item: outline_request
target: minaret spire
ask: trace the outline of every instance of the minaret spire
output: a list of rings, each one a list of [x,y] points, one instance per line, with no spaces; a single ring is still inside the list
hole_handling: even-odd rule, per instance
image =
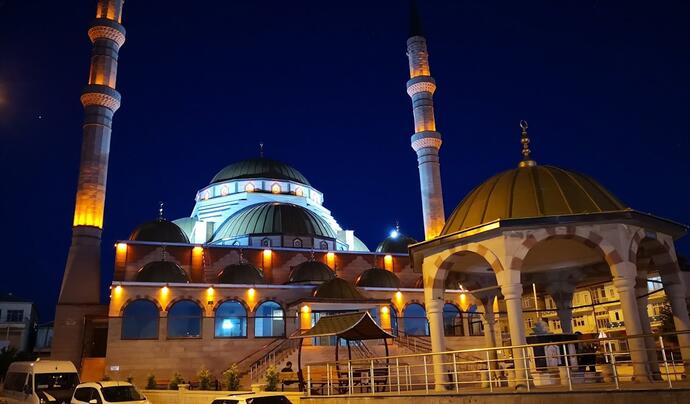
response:
[[[77,364],[81,363],[82,345],[86,316],[96,314],[100,309],[100,255],[110,141],[113,116],[120,106],[121,96],[116,87],[119,48],[125,43],[125,30],[121,23],[122,11],[124,0],[98,0],[95,19],[88,30],[88,35],[92,43],[91,64],[88,83],[81,95],[81,102],[84,109],[83,134],[80,165],[72,232],[72,241],[69,251],[56,311],[54,340],[53,341],[53,358],[71,360]]]
[[[433,95],[436,89],[436,83],[430,73],[426,40],[422,32],[422,24],[415,0],[411,1],[410,36],[407,41],[407,54],[409,62],[410,79],[407,83],[407,92],[412,100],[415,129],[415,134],[411,137],[412,148],[417,153],[425,235],[425,239],[428,240],[438,236],[442,230],[445,223],[445,219],[440,172],[439,152],[442,142],[441,135],[436,129],[433,102]]]
[[[530,141],[527,130],[528,128],[528,123],[524,120],[520,120],[520,126],[522,130],[521,135],[522,152],[523,158],[521,162],[519,163],[519,167],[531,167],[536,165],[536,161],[531,158]]]

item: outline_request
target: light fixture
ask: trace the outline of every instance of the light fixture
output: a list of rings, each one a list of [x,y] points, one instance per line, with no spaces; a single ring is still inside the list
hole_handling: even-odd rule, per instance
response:
[[[399,236],[399,233],[397,229],[396,230],[392,230],[390,233],[390,237],[395,239],[396,238]]]

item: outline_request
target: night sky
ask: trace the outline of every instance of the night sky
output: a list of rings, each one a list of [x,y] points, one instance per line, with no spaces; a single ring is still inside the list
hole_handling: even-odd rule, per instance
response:
[[[325,204],[344,228],[352,229],[373,249],[399,219],[402,231],[420,239],[423,233],[416,160],[409,138],[413,131],[411,103],[405,91],[408,70],[405,49],[409,18],[407,1],[352,0],[348,1],[162,1],[126,0],[123,19],[128,39],[121,50],[117,86],[124,100],[115,116],[110,159],[103,245],[104,291],[112,274],[114,241],[125,238],[137,224],[155,218],[158,201],[166,201],[165,216],[172,219],[190,215],[196,192],[227,164],[258,155],[258,142],[265,142],[266,156],[294,165],[325,195]],[[520,119],[529,120],[534,160],[590,174],[633,208],[690,224],[688,112],[690,104],[690,3],[683,1],[425,1],[420,2],[430,54],[431,70],[439,85],[435,96],[437,127],[444,137],[441,158],[446,214],[476,185],[497,172],[515,167],[520,158]],[[80,151],[82,112],[79,97],[87,78],[91,45],[85,32],[95,12],[96,0],[0,0],[0,154],[3,262],[0,290],[37,300],[42,321],[52,318],[69,245]],[[681,253],[690,254],[690,236],[678,243]]]

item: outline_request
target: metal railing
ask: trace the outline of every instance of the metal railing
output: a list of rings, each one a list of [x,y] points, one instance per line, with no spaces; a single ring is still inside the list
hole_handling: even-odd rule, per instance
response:
[[[259,351],[261,356],[253,360],[247,367],[245,371],[240,370],[242,374],[246,374],[248,371],[251,382],[256,382],[260,380],[269,366],[278,364],[289,356],[298,348],[299,340],[287,338],[283,339],[275,340],[265,346]],[[291,336],[296,334],[299,331],[295,331]]]
[[[412,391],[453,391],[465,394],[472,392],[543,391],[556,391],[625,389],[690,387],[685,377],[690,371],[690,358],[681,358],[680,351],[690,347],[677,345],[678,335],[690,333],[682,332],[582,340],[570,340],[493,348],[424,353],[307,364],[303,369],[307,395],[397,394]],[[645,360],[633,362],[633,356]],[[637,350],[630,351],[630,346],[638,346]]]

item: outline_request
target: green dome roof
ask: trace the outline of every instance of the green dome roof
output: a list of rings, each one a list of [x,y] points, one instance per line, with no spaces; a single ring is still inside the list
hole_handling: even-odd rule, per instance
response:
[[[162,219],[147,222],[138,226],[129,236],[129,240],[136,241],[143,241],[169,243],[189,243],[189,240],[183,230],[175,224],[169,221]]]
[[[335,278],[335,273],[329,266],[322,262],[318,261],[306,261],[294,267],[290,273],[288,283],[304,283],[308,284],[313,283],[321,283]]]
[[[412,238],[401,233],[399,233],[394,238],[392,234],[377,245],[376,252],[385,253],[389,253],[408,254],[408,246],[411,244],[417,243],[418,241]]]
[[[574,172],[551,166],[532,165],[520,167],[500,173],[490,178],[470,192],[460,203],[448,219],[441,234],[446,235],[499,219],[524,218],[607,212],[628,209],[624,204],[592,178]]]
[[[300,236],[314,236],[335,239],[336,234],[327,222],[315,213],[303,207],[293,204],[269,202],[251,205],[239,211],[227,219],[218,229],[214,235],[212,241],[218,241],[242,236],[259,234],[280,234]]]
[[[241,263],[237,264],[232,264],[227,266],[218,274],[217,278],[219,283],[228,284],[246,284],[250,285],[257,284],[265,284],[266,282],[263,275],[263,271],[259,268],[249,263]]]
[[[351,300],[364,299],[364,296],[353,286],[349,282],[337,277],[320,285],[313,293],[313,298],[330,299],[349,299]]]
[[[296,169],[282,162],[264,158],[255,158],[234,163],[227,166],[217,173],[211,181],[211,184],[236,179],[263,178],[292,181],[306,185],[310,185],[309,181]]]
[[[149,282],[172,283],[189,283],[189,278],[184,270],[178,265],[170,261],[161,260],[150,262],[143,266],[138,272],[136,276],[136,282]]]
[[[374,267],[365,271],[359,275],[354,284],[359,287],[373,287],[396,288],[400,288],[400,281],[398,277],[390,271],[383,269]]]

